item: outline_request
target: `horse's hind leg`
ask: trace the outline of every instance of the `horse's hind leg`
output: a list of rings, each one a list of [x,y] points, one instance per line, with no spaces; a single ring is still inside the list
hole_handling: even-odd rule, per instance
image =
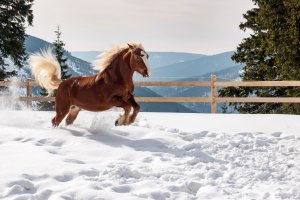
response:
[[[68,98],[69,97],[65,95],[63,89],[62,89],[59,87],[57,91],[55,102],[56,106],[55,104],[56,112],[56,116],[52,119],[52,123],[53,127],[57,127],[65,117],[68,114],[70,106],[70,102]]]
[[[69,108],[64,108],[60,110],[56,110],[56,115],[52,120],[52,125],[53,127],[57,127],[65,117],[67,115]]]
[[[66,125],[74,124],[73,123],[76,118],[77,118],[78,114],[81,109],[79,107],[72,105],[70,108],[68,115],[66,119]]]

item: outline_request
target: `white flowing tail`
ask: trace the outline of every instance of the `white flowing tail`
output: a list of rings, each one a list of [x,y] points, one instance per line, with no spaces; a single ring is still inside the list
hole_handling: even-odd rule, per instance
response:
[[[39,53],[34,54],[29,57],[29,65],[32,71],[32,73],[39,84],[41,86],[46,89],[49,95],[51,94],[54,89],[57,89],[61,82],[61,70],[60,65],[57,60],[55,56],[52,53],[51,47],[46,50],[44,50]]]

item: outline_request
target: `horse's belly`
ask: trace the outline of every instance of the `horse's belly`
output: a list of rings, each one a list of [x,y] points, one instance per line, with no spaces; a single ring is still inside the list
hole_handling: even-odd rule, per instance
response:
[[[74,100],[73,105],[75,105],[81,108],[82,109],[90,111],[98,112],[100,111],[104,111],[109,109],[113,106],[111,105],[109,105],[103,102],[89,102],[89,103],[85,101],[81,102],[82,101],[75,101]]]
[[[103,111],[107,110],[111,108],[111,106],[97,106],[93,107],[87,106],[88,107],[82,106],[80,106],[80,108],[88,111],[97,112]]]

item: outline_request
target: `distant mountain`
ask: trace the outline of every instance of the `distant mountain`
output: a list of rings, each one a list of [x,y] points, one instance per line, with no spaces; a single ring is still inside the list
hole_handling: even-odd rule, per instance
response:
[[[164,96],[190,97],[204,96],[204,94],[207,90],[205,89],[206,87],[159,87],[153,86],[148,88],[154,91],[158,94]],[[217,76],[217,81],[231,81],[235,80],[239,78],[240,71],[242,70],[242,66],[240,65],[236,65],[220,71],[212,72],[214,73],[212,74]],[[182,79],[174,80],[178,82],[183,82],[202,81],[207,82],[211,81],[211,77],[212,73],[207,73],[209,74],[204,74],[200,76],[195,75],[194,77],[190,77]],[[210,90],[210,87],[207,87]]]
[[[182,97],[210,97],[211,95],[211,88],[209,87],[151,87],[149,88],[161,96]],[[213,74],[217,76],[217,80],[220,81],[231,81],[235,80],[239,78],[239,75],[242,69],[242,65],[238,65],[231,67],[218,71],[214,72]],[[210,112],[210,107],[211,107],[210,103],[180,103],[183,105],[188,108],[197,112],[201,112],[208,113]],[[205,81],[209,82],[210,80],[211,73],[207,73],[209,74],[203,74],[202,77],[197,78],[193,77],[183,79],[175,80],[179,82],[201,81]],[[218,112],[221,112],[221,108],[222,104],[218,104]],[[217,88],[220,89],[222,88]]]
[[[149,56],[149,63],[152,69],[154,69],[165,66],[178,63],[182,63],[200,58],[205,57],[205,55],[199,54],[188,53],[168,52],[148,52]],[[101,53],[101,51],[75,51],[70,53],[72,54],[72,55],[88,62],[91,62],[97,58]]]
[[[141,107],[141,110],[145,112],[173,112],[190,113],[194,113],[196,112],[178,103],[174,103],[170,102],[166,103],[157,102],[149,103],[142,102],[140,103]],[[159,97],[161,96],[157,94],[150,89],[145,87],[135,87],[135,96],[138,97]]]
[[[99,51],[72,51],[71,54],[72,55],[83,60],[87,61],[87,62],[91,63],[103,52]]]
[[[238,65],[230,59],[233,54],[232,50],[231,52],[227,52],[210,56],[207,56],[203,57],[193,60],[182,63],[178,63],[158,68],[159,69],[153,70],[152,80],[168,81],[181,79],[186,77],[201,76],[211,73],[212,74],[215,72],[223,70]]]
[[[205,57],[205,55],[199,54],[188,53],[172,52],[148,52],[149,54],[149,63],[151,67],[151,68],[155,69],[173,64],[182,63],[200,58]]]

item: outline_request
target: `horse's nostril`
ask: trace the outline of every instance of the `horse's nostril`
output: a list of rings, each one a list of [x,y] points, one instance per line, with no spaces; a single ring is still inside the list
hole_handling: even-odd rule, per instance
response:
[[[145,69],[142,74],[144,78],[145,77],[149,77],[148,71],[149,70]]]

